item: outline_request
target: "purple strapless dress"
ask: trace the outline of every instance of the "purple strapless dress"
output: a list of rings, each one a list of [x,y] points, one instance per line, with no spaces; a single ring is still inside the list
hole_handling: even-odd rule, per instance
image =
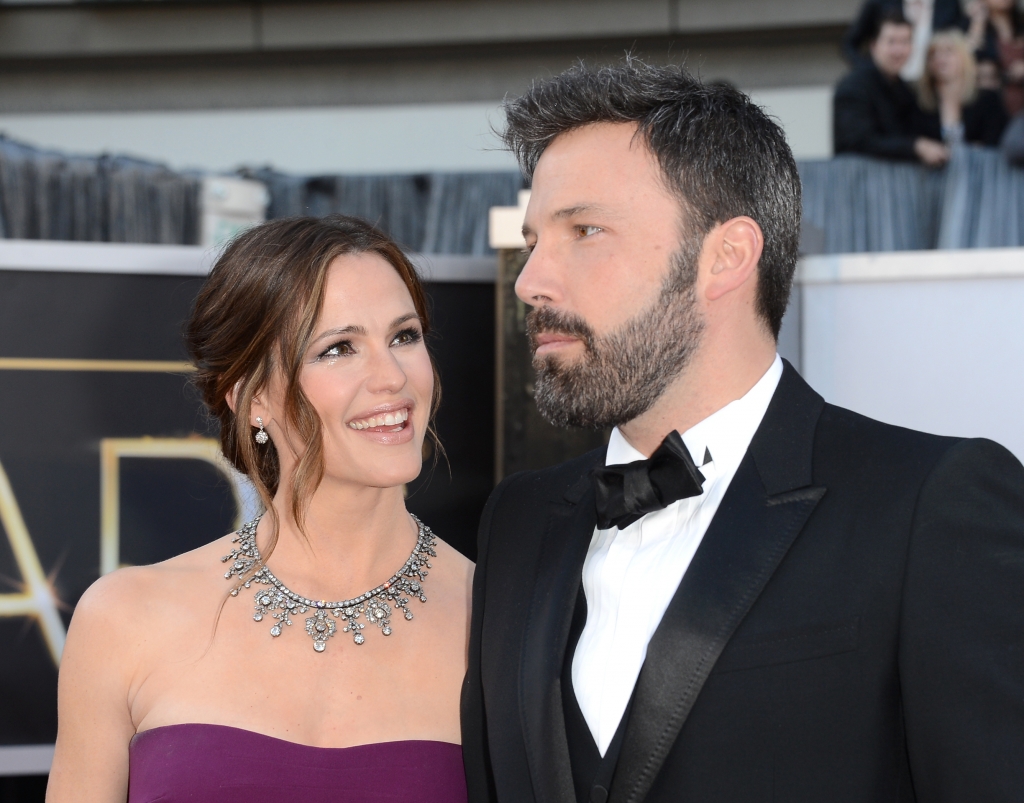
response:
[[[303,745],[232,727],[206,724],[183,724],[155,728],[135,735],[130,744],[129,803],[271,803],[371,803],[415,801],[419,803],[467,803],[467,793],[461,747],[440,741],[398,741],[339,748],[322,748]]]

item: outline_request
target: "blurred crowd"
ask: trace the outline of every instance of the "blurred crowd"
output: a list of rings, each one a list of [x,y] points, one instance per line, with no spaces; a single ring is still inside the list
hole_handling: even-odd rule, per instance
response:
[[[937,167],[947,163],[953,146],[960,143],[1001,148],[1011,162],[1024,163],[1024,16],[1014,0],[974,0],[964,7],[959,0],[868,0],[843,40],[844,53],[853,68],[836,87],[834,102],[834,150],[901,160],[914,160]]]

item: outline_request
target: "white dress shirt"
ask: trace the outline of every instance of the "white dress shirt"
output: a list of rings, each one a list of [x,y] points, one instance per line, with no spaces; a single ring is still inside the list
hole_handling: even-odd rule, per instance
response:
[[[778,385],[784,367],[778,354],[770,368],[746,395],[722,408],[681,435],[684,443],[705,477],[702,495],[677,501],[662,510],[650,513],[623,529],[596,530],[581,572],[589,613],[572,662],[572,682],[578,703],[603,757],[626,709],[646,655],[647,647],[720,504]],[[605,465],[621,464],[645,459],[616,428],[611,432]],[[705,465],[706,452],[712,458]]]

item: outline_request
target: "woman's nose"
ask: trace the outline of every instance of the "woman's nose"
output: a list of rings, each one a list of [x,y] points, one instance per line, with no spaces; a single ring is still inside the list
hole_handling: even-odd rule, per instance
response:
[[[367,390],[378,393],[395,393],[399,391],[405,386],[407,379],[405,372],[395,355],[390,349],[386,349],[373,356],[369,368],[369,374],[367,382]]]

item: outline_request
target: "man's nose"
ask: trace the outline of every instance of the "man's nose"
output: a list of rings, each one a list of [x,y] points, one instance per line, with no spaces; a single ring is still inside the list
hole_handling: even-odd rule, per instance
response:
[[[538,242],[532,250],[528,259],[515,284],[515,291],[520,300],[532,306],[539,306],[558,301],[560,297],[558,261],[556,256]]]

